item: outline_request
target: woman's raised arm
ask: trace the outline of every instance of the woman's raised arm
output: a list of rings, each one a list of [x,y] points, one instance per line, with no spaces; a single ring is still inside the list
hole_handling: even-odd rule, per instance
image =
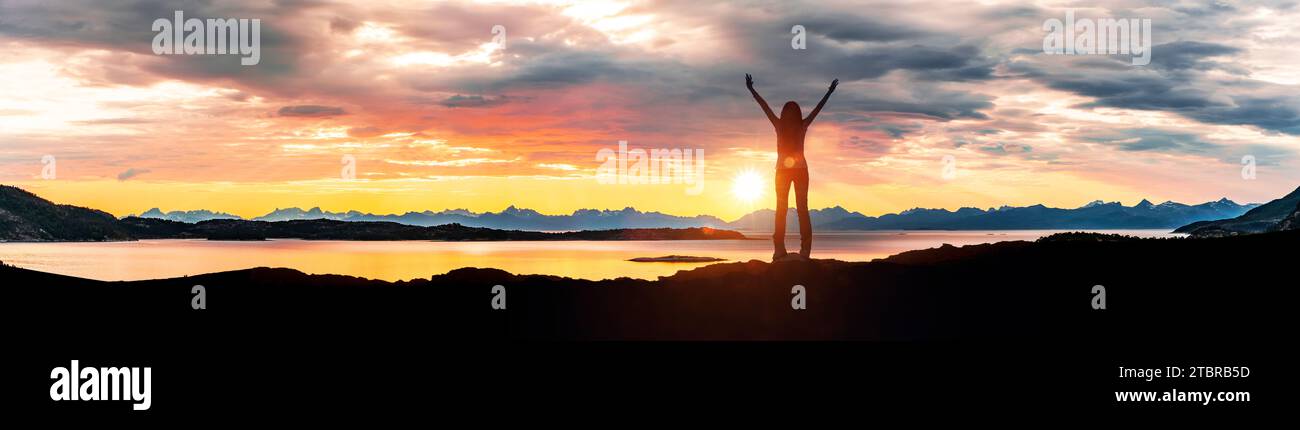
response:
[[[746,74],[746,84],[752,95],[758,103],[769,120],[774,126],[776,125],[778,120],[766,102],[757,92],[754,88],[753,79],[750,74]]]
[[[825,104],[838,85],[838,79],[835,79],[831,84],[827,92],[815,108],[803,122],[805,127],[809,126],[813,121]]]

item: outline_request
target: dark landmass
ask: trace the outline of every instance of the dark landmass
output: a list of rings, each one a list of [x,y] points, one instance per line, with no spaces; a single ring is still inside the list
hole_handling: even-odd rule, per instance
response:
[[[457,224],[419,226],[388,222],[353,222],[319,219],[270,222],[233,219],[215,219],[194,223],[190,223],[154,218],[129,217],[119,220],[105,212],[68,205],[57,205],[16,187],[0,186],[0,241],[111,241],[145,239],[196,239],[253,241],[280,238],[316,240],[358,240],[373,241],[396,240],[475,241],[616,240],[742,240],[747,238],[739,232],[709,228],[684,228],[590,230],[554,233],[469,227]]]
[[[1281,198],[1259,206],[1235,218],[1192,223],[1176,229],[1175,232],[1188,234],[1193,237],[1219,237],[1275,231],[1294,228],[1294,222],[1289,222],[1283,225],[1283,221],[1293,216],[1300,207],[1300,187],[1296,190]]]
[[[725,259],[710,257],[671,255],[668,256],[654,257],[641,257],[629,259],[628,261],[637,262],[661,262],[684,263],[692,263],[715,262],[726,261]]]
[[[54,204],[19,188],[0,185],[0,240],[47,241],[103,241],[128,240],[132,237],[118,224],[117,218],[106,212],[69,205]]]
[[[1270,231],[1283,231],[1300,229],[1300,203],[1298,203],[1296,208],[1292,211],[1293,212],[1272,228]]]
[[[5,279],[5,314],[16,319],[10,327],[25,327],[22,321],[40,320],[48,333],[94,325],[97,333],[158,333],[152,340],[172,331],[221,338],[230,343],[337,342],[341,339],[372,339],[415,344],[454,339],[552,340],[583,339],[983,340],[1101,342],[1185,341],[1190,342],[1280,342],[1294,325],[1292,276],[1280,271],[1266,277],[1255,272],[1292,266],[1300,231],[1287,231],[1209,239],[1146,239],[1085,233],[1056,235],[1033,242],[1019,241],[908,252],[869,263],[819,260],[772,263],[753,261],[709,265],[651,281],[625,278],[595,281],[538,275],[518,275],[491,268],[465,268],[424,279],[388,282],[333,275],[309,275],[290,269],[259,268],[171,279],[131,282],[99,282],[8,267],[0,268],[0,278]],[[194,285],[206,286],[207,310],[189,309]],[[1097,311],[1091,307],[1093,285],[1105,286],[1109,307]],[[491,309],[493,285],[502,285],[507,292],[507,310]],[[806,310],[791,309],[792,289],[796,284],[806,288]]]

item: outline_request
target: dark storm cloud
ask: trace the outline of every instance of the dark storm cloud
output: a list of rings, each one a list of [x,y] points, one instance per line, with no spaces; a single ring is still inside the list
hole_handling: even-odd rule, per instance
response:
[[[1153,55],[1151,59],[1151,66],[1169,70],[1181,70],[1185,69],[1206,70],[1220,66],[1204,59],[1211,57],[1226,56],[1238,54],[1241,50],[1237,48],[1219,44],[1190,41],[1179,41],[1154,46],[1152,52],[1158,52],[1159,56]]]
[[[284,117],[325,117],[346,115],[346,112],[340,107],[313,105],[298,105],[294,106],[284,106],[278,110],[278,115]]]
[[[755,75],[764,94],[770,100],[812,98],[823,92],[830,80],[838,78],[843,82],[835,97],[837,110],[864,114],[913,115],[931,120],[949,120],[958,118],[987,119],[985,111],[994,107],[993,97],[948,84],[997,79],[995,71],[1001,59],[983,49],[981,40],[960,34],[961,27],[932,28],[912,22],[891,18],[891,11],[868,5],[804,4],[781,3],[766,5],[771,9],[767,15],[733,14],[715,24],[740,43],[739,50],[751,52],[761,60],[741,70],[736,70],[716,83],[727,94],[737,78],[747,72]],[[868,88],[866,94],[857,82],[869,83],[887,77],[897,80],[901,90],[884,93]],[[795,24],[803,25],[807,32],[807,49],[792,49],[790,27]],[[897,138],[914,130],[914,126],[879,126],[875,128]],[[707,95],[716,91],[700,91]]]
[[[1115,147],[1121,151],[1134,152],[1150,152],[1174,154],[1190,154],[1206,156],[1234,164],[1240,163],[1242,157],[1248,155],[1254,157],[1258,165],[1278,165],[1281,161],[1295,157],[1296,150],[1275,144],[1263,143],[1228,145],[1208,140],[1202,136],[1184,131],[1153,128],[1130,128],[1130,129],[1090,131],[1082,133],[1078,136],[1081,140]]]
[[[905,24],[879,27],[873,31],[885,31],[889,37],[867,43],[842,43],[816,25],[806,26],[809,36],[806,50],[791,49],[788,21],[777,22],[732,23],[752,50],[766,60],[763,64],[776,70],[786,70],[822,78],[837,77],[847,80],[875,79],[895,71],[913,72],[912,79],[919,82],[936,81],[962,81],[991,79],[998,60],[984,54],[977,45],[956,37],[922,31],[898,32],[887,29],[901,27]],[[846,26],[857,20],[871,21],[871,19],[845,14],[837,19]]]
[[[992,155],[1010,155],[1027,153],[1032,152],[1032,147],[1027,145],[1002,142],[992,142],[977,146],[975,150]]]
[[[1084,134],[1084,140],[1111,145],[1125,151],[1144,151],[1190,153],[1203,153],[1222,148],[1224,146],[1204,141],[1198,136],[1193,134],[1155,129],[1127,129],[1115,131],[1106,131]]]
[[[785,21],[804,26],[805,30],[809,33],[842,42],[891,42],[919,38],[930,34],[925,31],[900,23],[891,23],[872,17],[866,17],[847,14],[833,14],[824,12],[815,14],[798,14],[787,17]]]
[[[938,120],[950,120],[959,118],[980,119],[989,118],[981,111],[994,107],[990,97],[976,94],[953,92],[949,93],[937,93],[920,101],[908,101],[878,98],[851,99],[841,102],[852,111],[880,112],[913,114],[923,116]]]
[[[1197,46],[1189,48],[1174,53],[1175,58],[1164,67],[1118,69],[1086,67],[1056,67],[1053,72],[1038,65],[1021,62],[1013,63],[1010,68],[1052,88],[1095,98],[1082,107],[1107,107],[1146,110],[1166,111],[1209,124],[1254,126],[1267,130],[1295,135],[1300,134],[1300,98],[1290,95],[1293,91],[1287,86],[1256,81],[1220,82],[1198,74],[1181,73],[1186,70],[1198,68],[1200,63],[1194,59],[1218,52],[1237,52],[1218,47]]]
[[[1292,135],[1300,135],[1300,98],[1286,93],[1291,89],[1278,85],[1277,90],[1280,95],[1272,96],[1257,96],[1251,95],[1231,96],[1231,105],[1217,105],[1189,112],[1188,116],[1201,122],[1230,125],[1250,125],[1264,129]]]
[[[631,5],[688,30],[702,29],[726,41],[720,52],[727,60],[690,62],[632,45],[622,46],[555,7],[542,5],[468,5],[448,3],[382,8],[313,1],[196,1],[127,0],[121,1],[4,1],[0,7],[0,36],[58,46],[105,49],[143,54],[87,71],[85,81],[138,86],[174,79],[238,88],[240,97],[275,95],[319,102],[362,105],[400,100],[431,108],[492,108],[508,103],[508,98],[477,95],[561,91],[598,82],[637,89],[642,110],[657,102],[728,107],[750,103],[738,83],[745,72],[754,73],[768,99],[813,102],[831,79],[842,79],[835,107],[853,115],[899,115],[936,121],[972,119],[1008,122],[994,114],[996,97],[982,93],[981,82],[1005,79],[1030,79],[1053,89],[1094,98],[1082,107],[1108,107],[1172,112],[1203,123],[1253,126],[1276,132],[1300,135],[1300,102],[1287,86],[1251,81],[1242,60],[1250,54],[1229,38],[1250,36],[1253,20],[1224,21],[1217,17],[1240,7],[1225,3],[1182,5],[1120,1],[1095,16],[1160,16],[1152,63],[1143,69],[1126,66],[1127,58],[1043,56],[1037,46],[998,46],[1000,34],[1038,29],[1044,18],[1061,18],[1060,10],[1021,5],[1000,6],[952,5],[945,8],[965,11],[972,21],[945,23],[908,20],[910,9],[935,6],[867,2],[753,2],[656,1]],[[351,69],[334,51],[330,37],[350,38],[367,23],[379,23],[407,39],[405,47],[454,55],[472,51],[491,39],[493,25],[505,25],[509,47],[496,66],[459,66],[432,73],[418,67],[391,71],[391,84],[377,84],[369,68]],[[152,56],[152,20],[171,17],[178,8],[189,17],[261,18],[262,57],[257,67],[243,67],[234,56]],[[302,105],[281,108],[281,116],[326,116],[346,114],[337,107]],[[808,50],[790,49],[792,25],[806,27]],[[904,91],[871,91],[868,85],[886,79]],[[664,34],[658,43],[694,43],[684,35]],[[892,136],[910,132],[913,127],[881,127]],[[1224,71],[1241,81],[1223,82],[1210,71]],[[371,68],[395,52],[382,52]]]
[[[166,79],[234,85],[244,94],[308,98],[323,95],[361,99],[374,97],[364,81],[322,77],[318,74],[340,60],[320,53],[330,51],[322,34],[349,37],[366,22],[379,22],[416,41],[421,49],[457,54],[474,49],[491,38],[493,25],[505,25],[510,59],[501,68],[448,70],[441,73],[401,73],[394,79],[416,93],[396,95],[409,100],[421,92],[444,93],[431,104],[447,107],[493,107],[507,100],[453,95],[520,90],[556,90],[598,82],[637,85],[661,101],[673,97],[697,103],[734,103],[735,79],[745,73],[733,64],[687,65],[676,60],[613,46],[600,33],[561,14],[556,7],[506,5],[486,7],[441,3],[408,9],[361,10],[357,7],[320,2],[197,1],[175,4],[162,1],[130,0],[123,2],[5,2],[6,15],[20,15],[24,19],[0,21],[0,34],[64,45],[127,51],[147,55],[122,61],[115,72],[87,71],[102,82],[121,85],[146,85]],[[805,93],[809,83],[838,77],[846,81],[877,79],[894,71],[908,71],[919,89],[931,82],[959,82],[992,79],[997,61],[961,37],[934,31],[851,6],[771,4],[775,13],[758,17],[728,12],[739,5],[669,3],[664,14],[690,14],[693,8],[718,12],[696,16],[721,33],[735,35],[740,49],[766,53],[752,71],[771,77],[801,76],[800,81],[768,80],[769,91]],[[244,67],[232,56],[153,56],[150,50],[152,20],[171,17],[178,8],[189,18],[262,18],[262,57],[257,67]],[[878,99],[858,105],[863,108],[915,114],[941,119],[977,117],[992,104],[971,93],[953,98],[913,101]],[[811,48],[805,52],[789,49],[790,28],[794,23],[807,27]],[[283,116],[336,115],[285,108]]]
[[[609,54],[598,52],[589,52],[564,49],[541,53],[523,61],[516,73],[489,86],[505,89],[568,86],[586,83],[598,79],[617,79],[635,75],[649,75],[653,70],[637,70],[613,59]]]
[[[281,0],[271,2],[202,0],[174,2],[156,0],[74,1],[17,1],[0,3],[0,16],[21,18],[0,19],[0,35],[34,41],[53,46],[128,52],[146,56],[121,61],[132,68],[131,72],[105,76],[113,83],[127,85],[144,85],[167,79],[207,82],[233,79],[269,91],[295,78],[305,60],[313,51],[310,38],[294,33],[293,23],[298,15],[326,4],[321,2]],[[184,12],[184,19],[199,18],[261,19],[260,38],[261,60],[256,67],[241,66],[236,55],[153,55],[152,42],[157,33],[151,29],[155,19],[172,20],[177,10]]]
[[[1174,8],[1174,10],[1192,17],[1211,17],[1228,13],[1232,13],[1239,10],[1229,3],[1218,1],[1214,1],[1199,5],[1189,6],[1179,6]]]
[[[892,145],[887,141],[869,136],[852,135],[839,141],[838,144],[843,150],[850,151],[863,155],[876,156],[883,155],[890,152]]]
[[[170,17],[176,8],[163,1],[127,1],[114,2],[74,1],[4,1],[0,6],[0,35],[60,44],[79,45],[89,47],[107,47],[144,53],[150,50],[150,43],[155,33],[149,28],[155,18]],[[205,6],[205,2],[193,4],[197,7]]]
[[[1169,112],[1206,124],[1250,126],[1273,132],[1300,135],[1300,100],[1290,86],[1250,79],[1249,52],[1236,46],[1235,39],[1253,37],[1253,26],[1261,24],[1256,20],[1221,20],[1220,15],[1237,11],[1237,7],[1224,2],[1192,7],[1171,7],[1165,10],[1136,2],[1130,9],[1118,8],[1111,11],[1114,16],[1160,16],[1166,19],[1157,19],[1150,65],[1143,67],[1131,67],[1127,56],[1046,56],[1031,50],[1012,51],[1013,59],[1007,62],[1007,70],[1019,76],[1037,81],[1051,88],[1094,98],[1080,107],[1105,107]],[[1153,147],[1169,147],[1174,141],[1150,137],[1144,144]],[[1187,150],[1196,146],[1180,145]]]
[[[479,95],[472,95],[468,96],[460,95],[454,95],[438,103],[444,107],[459,108],[473,108],[497,106],[506,103],[510,100],[508,96],[486,97]]]
[[[943,47],[919,45],[891,46],[865,48],[840,56],[823,60],[824,67],[850,79],[871,79],[880,77],[894,70],[904,70],[918,72],[914,75],[918,80],[935,81],[957,81],[990,79],[996,62],[988,59],[981,55],[977,47],[966,45]]]

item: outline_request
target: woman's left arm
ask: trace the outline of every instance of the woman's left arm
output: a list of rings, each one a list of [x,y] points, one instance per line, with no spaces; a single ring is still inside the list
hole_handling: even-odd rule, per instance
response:
[[[838,79],[834,79],[827,92],[815,108],[803,122],[805,127],[809,126],[824,106],[838,85]]]

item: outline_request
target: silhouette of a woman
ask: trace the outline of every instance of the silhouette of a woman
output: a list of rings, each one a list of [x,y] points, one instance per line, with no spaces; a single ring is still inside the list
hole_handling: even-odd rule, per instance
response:
[[[786,256],[784,240],[788,207],[788,193],[792,182],[794,186],[801,238],[799,255],[806,260],[810,256],[812,240],[812,228],[808,210],[807,196],[809,184],[808,166],[803,153],[805,136],[808,128],[821,110],[839,83],[837,78],[833,81],[825,95],[808,117],[804,118],[799,105],[793,101],[785,103],[780,117],[775,116],[769,106],[754,88],[752,75],[746,74],[746,85],[775,129],[777,136],[777,146],[778,154],[775,179],[777,204],[776,211],[773,261]]]

